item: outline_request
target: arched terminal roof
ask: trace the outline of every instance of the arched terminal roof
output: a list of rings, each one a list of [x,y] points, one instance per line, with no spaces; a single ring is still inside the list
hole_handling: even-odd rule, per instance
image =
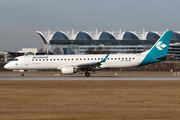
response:
[[[76,40],[92,40],[92,38],[89,33],[81,31],[81,32],[78,33],[75,39]]]
[[[42,39],[45,45],[46,44],[47,45],[48,43],[49,45],[49,43],[46,38],[41,32],[37,31],[36,30],[37,35],[38,33]]]
[[[69,40],[68,36],[63,32],[57,32],[53,35],[52,40]]]
[[[154,32],[148,32],[146,38],[146,40],[158,40],[160,37],[160,35]]]
[[[51,41],[50,39],[50,44],[57,44],[66,45],[70,45],[71,43],[71,42],[68,37],[64,32],[56,32],[53,36]]]
[[[139,40],[139,39],[136,34],[135,34],[131,32],[125,32],[123,36],[123,40]]]
[[[180,38],[180,34],[176,32],[172,32],[171,40],[179,40]]]
[[[101,33],[99,39],[100,40],[115,40],[117,39],[113,36],[115,35],[113,35],[109,32],[105,32],[105,31]]]

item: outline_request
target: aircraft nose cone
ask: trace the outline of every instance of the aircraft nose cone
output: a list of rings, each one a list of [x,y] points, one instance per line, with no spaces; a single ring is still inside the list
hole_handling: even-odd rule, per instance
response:
[[[9,64],[8,62],[4,67],[6,69],[8,69],[10,65]]]

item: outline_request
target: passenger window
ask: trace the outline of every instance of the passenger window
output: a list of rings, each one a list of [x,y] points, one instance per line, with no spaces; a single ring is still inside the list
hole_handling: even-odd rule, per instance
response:
[[[116,58],[115,59],[116,61]]]
[[[78,58],[75,59],[78,60]]]
[[[97,59],[100,60],[100,58]]]
[[[18,61],[18,59],[14,59],[11,61]]]
[[[55,58],[54,61],[56,60]]]
[[[89,61],[89,58],[88,59]]]
[[[59,59],[56,60],[59,61]]]
[[[45,59],[42,60],[45,61]]]
[[[110,59],[113,60],[113,58]]]
[[[72,58],[72,60],[73,60],[73,59]]]
[[[52,61],[52,59],[49,60]]]
[[[109,58],[108,59],[109,61]]]
[[[64,59],[65,61],[67,60],[65,59]]]
[[[100,59],[103,60],[103,58]]]
[[[38,61],[37,58],[36,61]]]
[[[63,59],[60,60],[63,61]]]
[[[120,60],[120,58],[117,59]]]
[[[48,61],[48,59],[45,60]]]
[[[34,61],[34,59],[31,60]]]
[[[70,60],[69,58],[68,60]]]
[[[85,57],[84,60],[86,60]]]
[[[96,58],[95,59],[96,61]]]

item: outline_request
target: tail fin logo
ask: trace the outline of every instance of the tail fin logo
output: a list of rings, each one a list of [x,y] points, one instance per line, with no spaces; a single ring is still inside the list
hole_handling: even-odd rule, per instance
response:
[[[163,50],[163,48],[164,48],[168,45],[164,44],[162,44],[162,41],[159,41],[156,45],[157,49],[159,50]]]

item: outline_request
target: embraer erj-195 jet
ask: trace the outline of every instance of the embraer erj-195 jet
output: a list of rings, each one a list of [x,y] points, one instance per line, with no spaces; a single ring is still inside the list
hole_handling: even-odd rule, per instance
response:
[[[22,72],[21,76],[24,76],[23,72],[25,71],[23,70],[46,70],[44,69],[50,70],[54,69],[57,70],[61,70],[62,75],[63,74],[73,74],[79,71],[85,71],[85,76],[88,77],[90,76],[89,70],[95,72],[96,70],[108,68],[125,68],[136,67],[145,65],[149,64],[166,60],[168,56],[167,54],[171,37],[172,33],[172,31],[166,31],[162,36],[154,45],[150,50],[143,52],[139,54],[105,54],[107,55],[102,54],[98,54],[80,55],[35,55],[21,56],[17,57],[8,63],[4,66],[5,69],[18,70],[20,71],[18,72]]]

